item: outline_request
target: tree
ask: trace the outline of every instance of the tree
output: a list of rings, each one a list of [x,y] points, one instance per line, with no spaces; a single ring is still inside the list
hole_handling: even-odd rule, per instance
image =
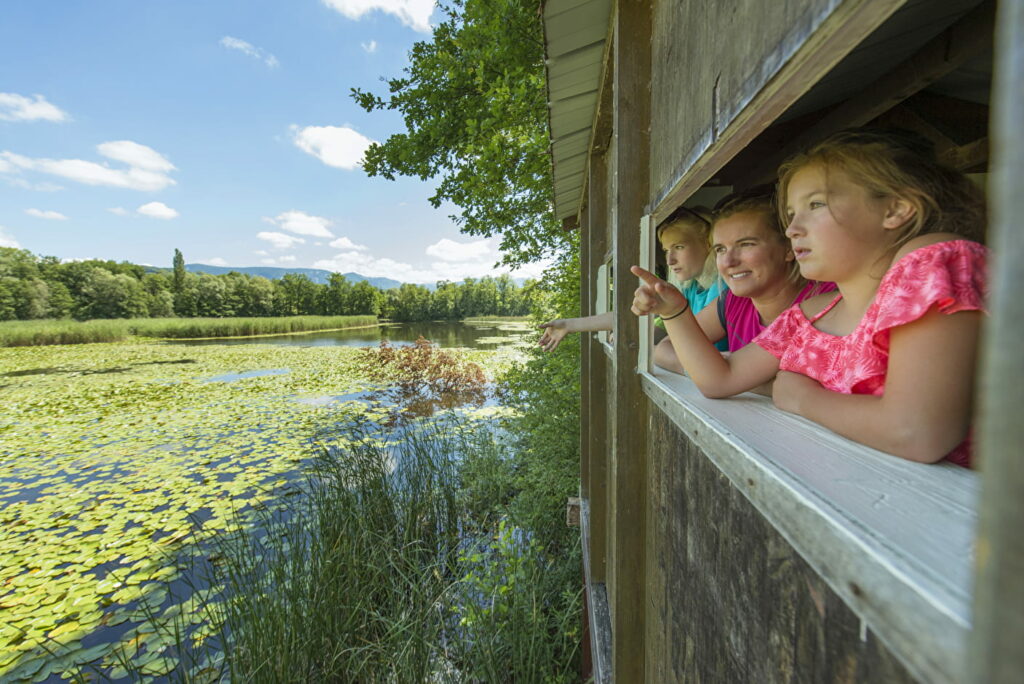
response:
[[[173,259],[173,278],[172,291],[176,294],[180,293],[184,287],[185,283],[186,272],[184,259],[182,253],[177,249],[175,249]]]
[[[454,0],[450,6],[441,6],[448,19],[435,28],[432,40],[415,43],[410,53],[410,64],[403,77],[389,79],[386,99],[355,88],[351,95],[366,111],[397,110],[403,115],[406,131],[392,135],[383,143],[369,146],[363,167],[369,175],[394,179],[397,174],[426,179],[440,177],[439,187],[430,200],[435,207],[448,200],[462,209],[456,219],[464,233],[483,236],[502,235],[503,264],[520,265],[563,250],[567,238],[551,212],[551,173],[548,145],[543,33],[536,0]]]

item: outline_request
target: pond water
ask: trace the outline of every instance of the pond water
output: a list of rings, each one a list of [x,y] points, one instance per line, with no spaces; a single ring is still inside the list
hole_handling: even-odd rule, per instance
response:
[[[480,322],[428,322],[384,324],[378,327],[372,327],[308,333],[240,338],[169,341],[168,344],[196,345],[277,345],[306,347],[319,346],[343,346],[354,347],[377,346],[384,339],[396,346],[413,344],[418,337],[422,336],[443,348],[475,348],[492,349],[500,345],[507,345],[530,335],[536,336],[527,322],[517,321],[484,321]]]
[[[408,324],[328,333],[180,343],[132,343],[60,346],[0,350],[0,374],[8,383],[0,410],[0,681],[67,681],[78,665],[86,663],[105,680],[124,680],[112,647],[158,678],[173,665],[166,635],[147,627],[150,614],[165,622],[191,611],[190,589],[206,590],[182,564],[186,558],[208,563],[210,553],[192,545],[195,539],[209,539],[229,529],[240,511],[271,510],[292,494],[310,454],[310,435],[320,427],[356,421],[387,427],[454,407],[486,413],[499,410],[489,389],[459,397],[405,397],[366,378],[364,353],[352,347],[378,345],[383,337],[399,347],[422,335],[440,346],[476,349],[462,353],[493,371],[537,337],[525,321],[460,324]],[[395,402],[403,403],[402,420],[396,419]]]

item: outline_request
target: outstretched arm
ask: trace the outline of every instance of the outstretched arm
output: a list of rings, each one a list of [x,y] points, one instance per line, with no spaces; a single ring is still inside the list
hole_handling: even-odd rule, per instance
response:
[[[612,311],[587,317],[556,319],[540,325],[539,329],[545,330],[538,343],[547,352],[554,351],[567,334],[573,332],[596,331],[612,331],[614,319]]]
[[[963,441],[968,433],[972,407],[974,376],[981,315],[978,311],[964,311],[949,315],[933,310],[920,319],[892,329],[890,341],[890,354],[885,388],[883,396],[841,394],[824,388],[814,380],[800,374],[788,372],[779,373],[774,386],[774,401],[780,408],[801,415],[853,440],[900,457],[919,462],[938,462]]]
[[[778,370],[778,359],[756,345],[749,345],[725,359],[710,341],[692,313],[684,296],[677,289],[645,270],[635,266],[630,270],[641,279],[641,283],[635,294],[632,310],[637,315],[661,314],[679,362],[704,395],[713,398],[724,398],[752,389],[771,379]]]

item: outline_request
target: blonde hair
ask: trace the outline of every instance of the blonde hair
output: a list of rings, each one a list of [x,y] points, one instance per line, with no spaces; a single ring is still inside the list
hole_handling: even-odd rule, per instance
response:
[[[656,232],[657,239],[660,241],[664,232],[670,228],[678,230],[688,239],[699,243],[707,249],[707,254],[702,271],[694,278],[678,284],[669,273],[669,281],[676,284],[682,289],[695,280],[703,288],[708,290],[718,277],[714,255],[710,248],[711,223],[712,215],[711,211],[705,207],[700,206],[689,208],[680,206],[659,225]]]
[[[790,243],[785,233],[785,227],[781,220],[776,204],[776,195],[772,186],[766,184],[753,187],[746,190],[733,193],[721,199],[715,206],[711,228],[720,221],[740,213],[751,212],[761,215],[773,235],[788,248]],[[799,265],[794,258],[788,265],[787,279],[795,284],[804,280],[799,270]]]
[[[831,135],[804,152],[799,153],[782,164],[778,173],[779,220],[786,224],[787,187],[797,171],[809,165],[820,165],[827,178],[830,171],[836,170],[877,199],[899,197],[910,203],[915,209],[914,215],[895,233],[894,251],[918,235],[936,232],[952,232],[968,239],[983,240],[986,221],[985,202],[983,192],[963,174],[938,162],[932,142],[910,131],[861,128],[841,131]]]

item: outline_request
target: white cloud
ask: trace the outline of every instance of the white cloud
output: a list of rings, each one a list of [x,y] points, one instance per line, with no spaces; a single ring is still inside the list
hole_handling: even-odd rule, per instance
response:
[[[262,264],[268,265],[272,265],[276,263],[276,260],[273,258],[264,258],[260,260]]]
[[[289,248],[296,244],[301,244],[305,242],[304,239],[278,232],[261,232],[257,234],[257,238],[270,242],[275,248],[282,249]]]
[[[329,246],[343,250],[350,250],[363,251],[369,249],[365,246],[353,243],[348,237],[341,237],[329,243]]]
[[[264,221],[292,233],[317,237],[329,238],[334,237],[328,228],[333,223],[326,218],[308,214],[297,210],[291,210],[282,213],[274,218],[264,217]]]
[[[225,267],[228,265],[225,259],[218,257],[213,258],[209,259],[205,262],[209,265]]]
[[[479,240],[466,243],[458,243],[445,238],[434,244],[427,247],[425,252],[429,255],[447,262],[466,262],[479,261],[488,257],[492,263],[497,260],[498,254],[492,254],[492,249],[487,240]]]
[[[323,4],[354,20],[358,20],[368,13],[375,10],[394,15],[405,25],[410,27],[417,31],[426,33],[431,30],[429,19],[434,9],[435,0],[322,0]]]
[[[61,159],[31,158],[8,151],[0,152],[0,172],[14,172],[24,169],[58,176],[89,185],[99,185],[146,191],[157,191],[177,183],[166,174],[175,168],[160,154],[148,147],[129,141],[115,141],[98,145],[97,149],[102,155],[127,164],[128,169],[118,169],[94,162],[78,159]]]
[[[268,252],[264,250],[255,250],[255,254],[262,256],[267,256]]]
[[[277,260],[281,263],[293,263],[296,261],[296,257],[293,255],[285,255],[287,256],[282,256]]]
[[[377,41],[373,40],[359,44],[366,53],[371,54],[375,53],[378,47]]]
[[[13,93],[0,93],[0,120],[13,121],[26,121],[43,120],[55,122],[62,122],[70,120],[70,116],[64,111],[47,101],[45,97],[38,94],[34,95],[34,99]]]
[[[155,201],[144,204],[137,209],[138,213],[149,217],[167,220],[176,218],[180,213],[161,202]]]
[[[251,57],[262,61],[269,67],[274,68],[279,66],[279,62],[275,56],[257,47],[246,41],[229,36],[224,36],[220,41],[221,45],[229,49],[237,50]]]
[[[156,172],[169,172],[177,168],[160,154],[151,148],[129,140],[121,140],[102,143],[96,147],[100,154],[109,158],[125,163],[130,167]]]
[[[458,282],[470,277],[478,278],[506,273],[518,278],[536,278],[551,264],[547,262],[532,264],[513,272],[506,267],[495,267],[495,263],[500,259],[499,240],[493,238],[460,243],[445,238],[425,248],[423,263],[415,265],[396,261],[390,258],[378,258],[364,250],[360,251],[350,248],[337,254],[333,258],[319,260],[312,266],[341,273],[356,272],[367,277],[387,277],[404,282],[419,283],[434,283],[441,280]]]
[[[316,157],[329,166],[351,170],[360,166],[366,149],[375,142],[352,129],[347,127],[321,126],[308,126],[303,128],[293,125],[291,128],[294,144],[307,153]]]
[[[0,225],[0,247],[20,248],[20,244],[12,236],[7,233],[7,229]]]
[[[41,210],[33,208],[24,210],[26,214],[37,218],[53,220],[67,220],[68,217],[59,212],[50,210]]]
[[[122,207],[112,207],[107,210],[111,213],[120,216],[125,216],[129,214],[128,210]]]

